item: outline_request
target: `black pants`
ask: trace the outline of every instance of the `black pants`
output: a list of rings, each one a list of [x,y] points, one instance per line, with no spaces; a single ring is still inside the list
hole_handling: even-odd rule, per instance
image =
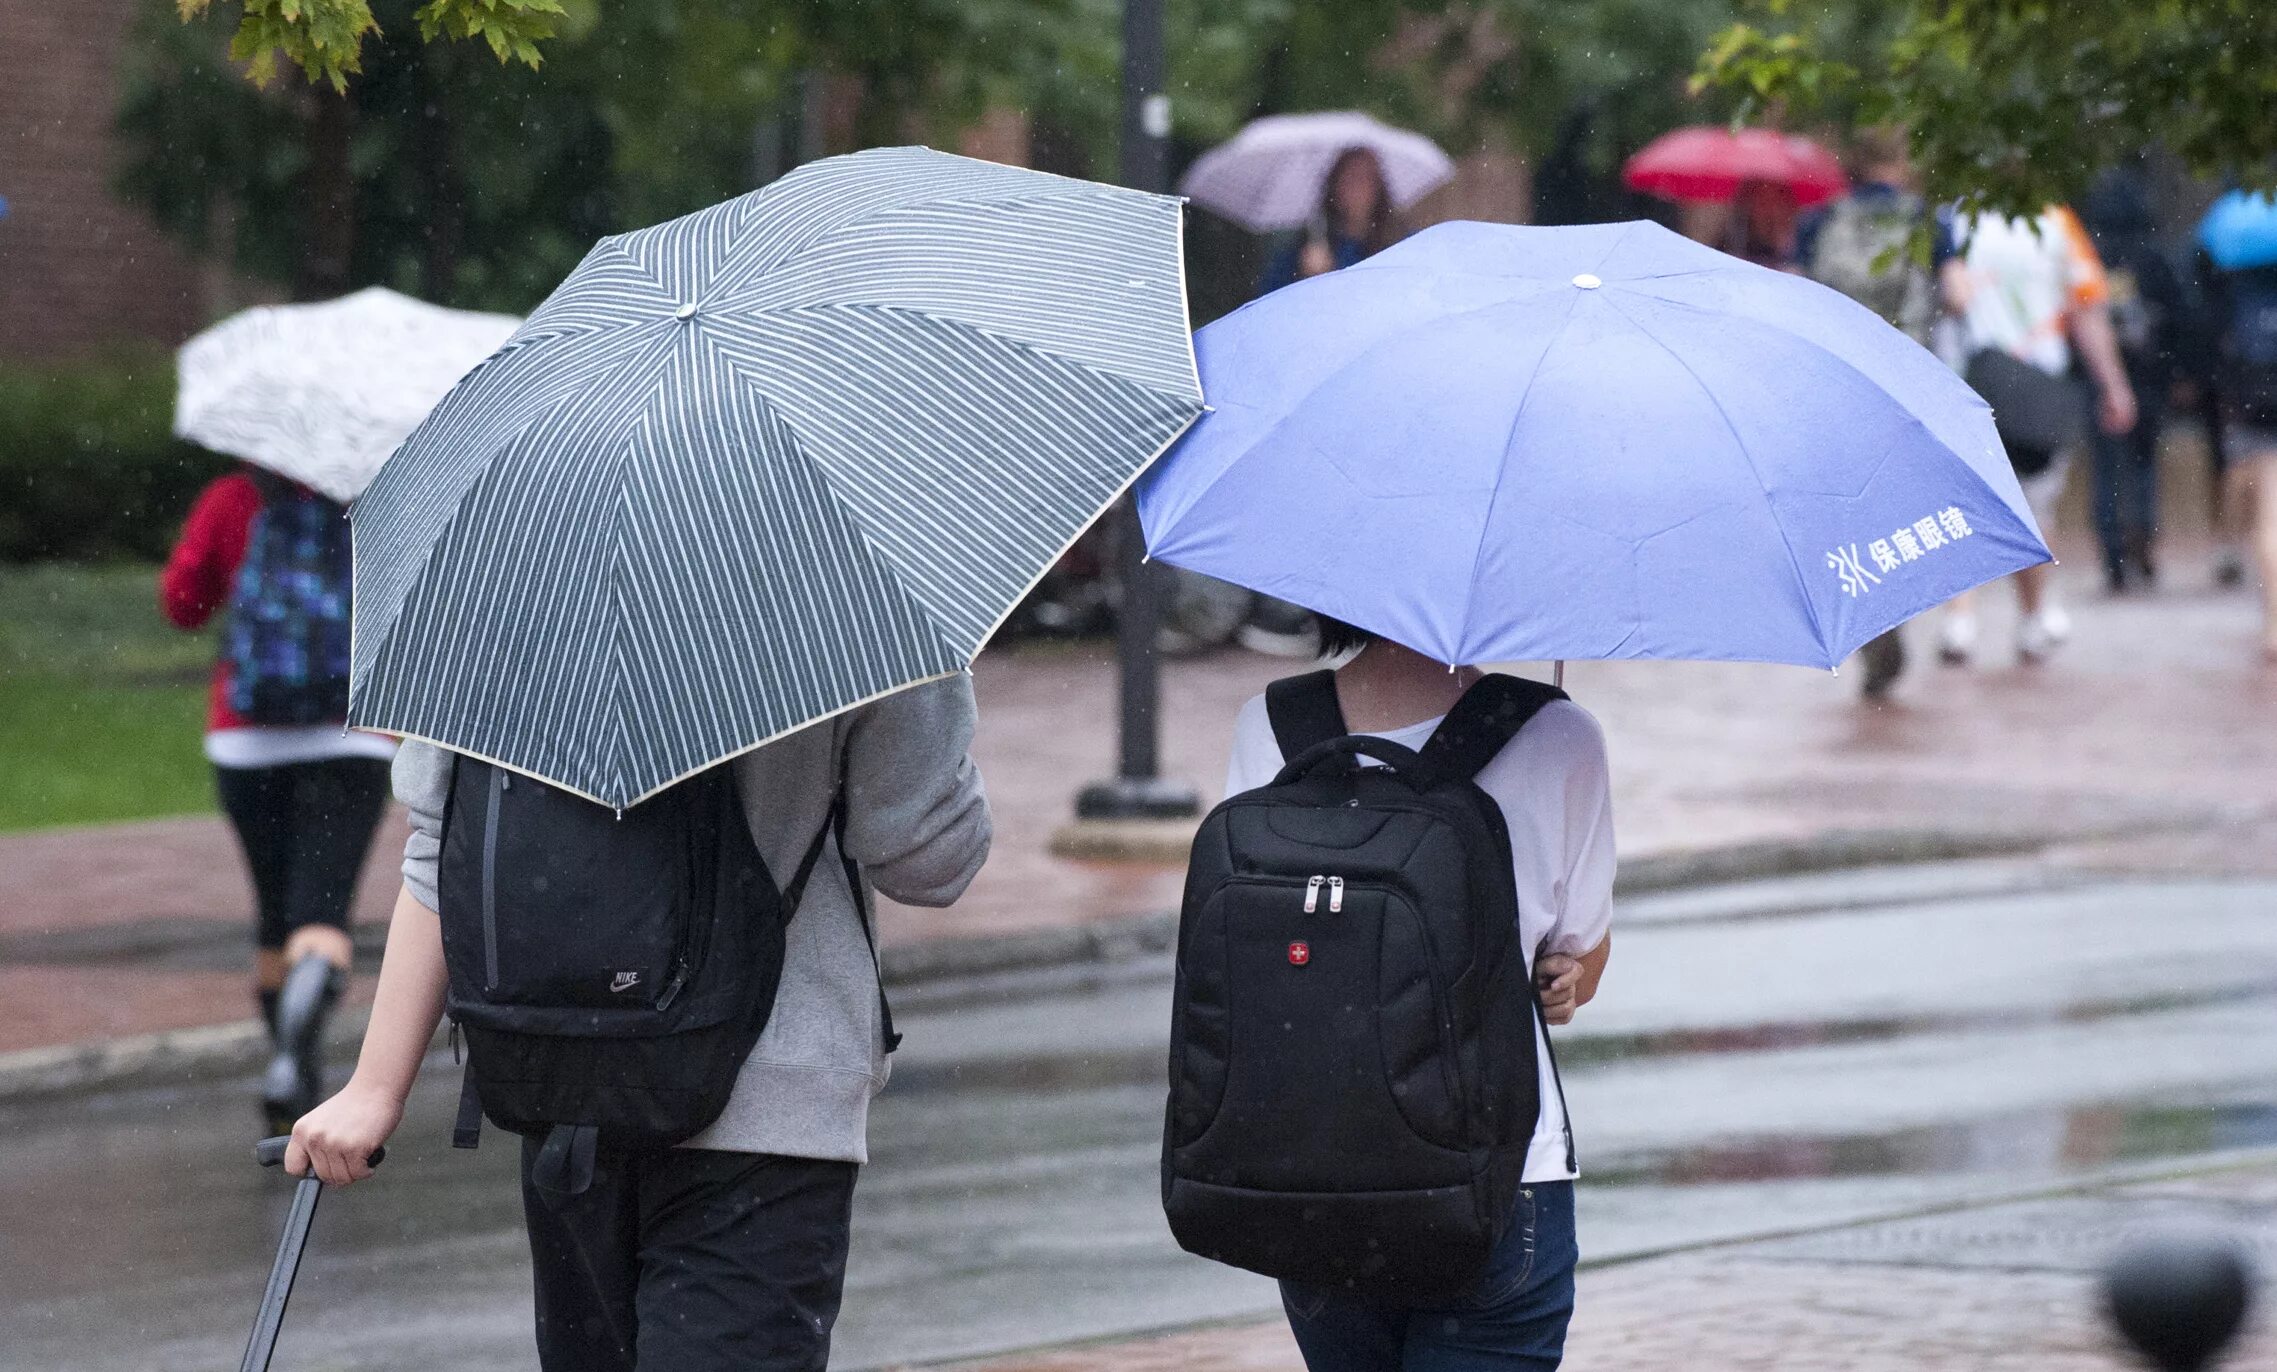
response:
[[[539,1141],[524,1141],[523,1191],[534,1266],[539,1359],[544,1372],[823,1372],[842,1293],[856,1164],[692,1149],[667,1149],[597,1160],[591,1187],[575,1196],[547,1190],[531,1180]]]
[[[389,763],[358,756],[263,768],[216,768],[219,799],[240,840],[256,895],[258,947],[281,950],[294,930],[312,924],[347,929],[358,876],[389,792]]]

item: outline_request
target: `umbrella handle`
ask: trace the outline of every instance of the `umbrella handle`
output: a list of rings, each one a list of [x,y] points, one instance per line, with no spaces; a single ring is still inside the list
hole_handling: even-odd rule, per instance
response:
[[[254,1159],[262,1167],[280,1166],[284,1160],[287,1146],[291,1140],[289,1135],[264,1138],[254,1145]],[[367,1159],[367,1165],[376,1168],[384,1161],[386,1151],[384,1146],[375,1150]]]

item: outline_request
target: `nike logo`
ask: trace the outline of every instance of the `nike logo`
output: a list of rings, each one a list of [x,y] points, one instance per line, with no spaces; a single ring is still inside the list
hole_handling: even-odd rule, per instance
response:
[[[615,974],[610,987],[612,993],[621,993],[637,987],[641,980],[641,974],[637,971],[623,971]]]

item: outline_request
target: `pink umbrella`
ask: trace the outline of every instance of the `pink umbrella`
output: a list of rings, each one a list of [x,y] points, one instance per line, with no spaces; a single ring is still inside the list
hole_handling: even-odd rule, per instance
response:
[[[1694,126],[1674,130],[1653,140],[1624,164],[1624,180],[1628,187],[1673,200],[1728,202],[1744,182],[1761,181],[1787,186],[1800,208],[1822,203],[1844,195],[1849,185],[1836,157],[1810,138],[1763,128],[1732,129],[1722,126]]]

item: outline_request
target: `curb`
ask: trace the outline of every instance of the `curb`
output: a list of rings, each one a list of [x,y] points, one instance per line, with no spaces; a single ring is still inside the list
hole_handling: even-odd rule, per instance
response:
[[[267,1031],[257,1020],[153,1032],[0,1054],[0,1104],[106,1090],[182,1084],[248,1073],[261,1066],[273,1052]],[[359,1046],[369,1015],[369,1007],[344,1008],[327,1027],[324,1046],[334,1054],[351,1053]]]
[[[1717,847],[1660,853],[1620,860],[1615,883],[1615,895],[1631,895],[1689,887],[1874,866],[1911,864],[2031,854],[2059,844],[2137,831],[2140,825],[2125,829],[1952,831],[1932,829],[1834,829],[1803,837],[1753,841]]]
[[[2019,830],[1983,832],[1896,829],[1829,831],[1813,836],[1649,855],[1622,860],[1614,889],[1622,895],[1859,867],[2023,854],[2101,834]],[[179,1084],[247,1073],[260,1066],[270,1051],[264,1029],[252,1020],[0,1053],[0,1104],[104,1090]],[[1161,912],[1081,925],[978,938],[936,940],[881,948],[881,973],[888,988],[912,989],[1000,974],[1118,964],[1167,953],[1176,941],[1177,913]],[[341,1013],[327,1033],[327,1046],[350,1053],[358,1045],[369,1011],[360,1007]]]

